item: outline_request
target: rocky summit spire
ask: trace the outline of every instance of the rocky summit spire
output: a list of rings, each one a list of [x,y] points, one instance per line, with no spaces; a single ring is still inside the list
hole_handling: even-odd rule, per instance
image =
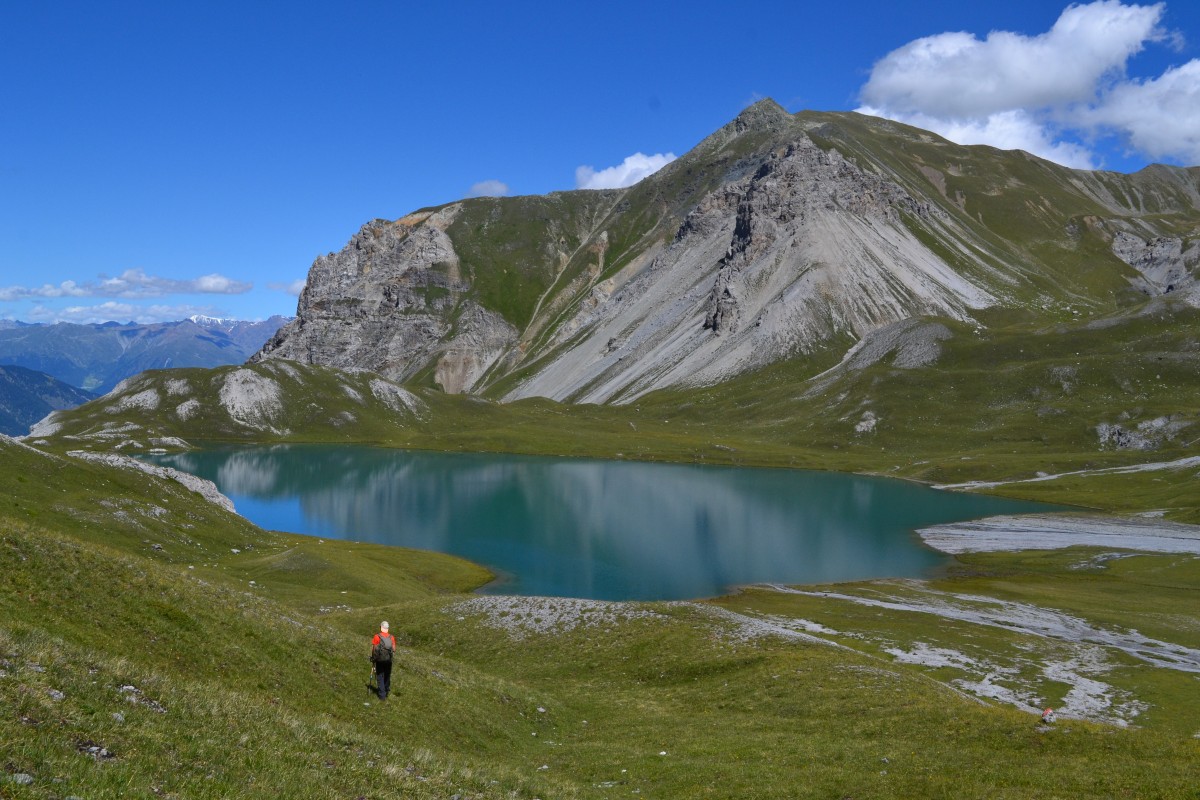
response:
[[[776,131],[781,130],[792,122],[792,115],[771,98],[764,98],[745,108],[731,123],[738,131],[753,130]]]

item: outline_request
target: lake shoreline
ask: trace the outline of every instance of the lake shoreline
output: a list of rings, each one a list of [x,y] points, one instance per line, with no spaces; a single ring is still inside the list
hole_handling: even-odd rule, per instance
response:
[[[949,523],[922,528],[917,531],[925,545],[950,555],[980,552],[1014,552],[1026,550],[1047,550],[1082,546],[1164,553],[1186,553],[1200,555],[1200,527],[1152,517],[1121,517],[1072,513],[1056,514],[1001,515],[964,522]]]

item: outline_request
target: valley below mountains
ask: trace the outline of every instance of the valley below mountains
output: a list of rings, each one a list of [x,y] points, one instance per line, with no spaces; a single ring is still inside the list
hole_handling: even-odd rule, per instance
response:
[[[863,115],[786,111],[763,100],[642,183],[624,189],[465,200],[363,225],[342,250],[316,259],[293,318],[245,362],[138,371],[84,405],[47,414],[20,440],[0,435],[0,686],[1,796],[338,796],[473,797],[1194,797],[1198,778],[1200,634],[1195,613],[1200,568],[1200,168],[1149,167],[1133,175],[1070,170],[1023,153],[956,145],[927,132]],[[446,554],[257,528],[210,482],[136,457],[231,444],[248,446],[230,469],[246,479],[259,449],[285,442],[849,471],[1073,506],[1077,511],[995,517],[920,529],[924,541],[949,554],[927,577],[732,587],[723,597],[647,603],[488,594],[489,569]],[[366,642],[384,618],[399,640],[391,701],[368,695]],[[298,468],[317,484],[351,476],[399,504],[402,471],[367,477],[342,461],[300,460]],[[722,531],[666,481],[638,489],[704,524],[697,538],[710,545]],[[595,481],[582,508],[623,501],[613,482]],[[435,510],[451,477],[423,474]],[[341,505],[359,523],[368,518],[354,497]],[[491,516],[465,527],[487,540]],[[817,550],[846,548],[833,534]]]

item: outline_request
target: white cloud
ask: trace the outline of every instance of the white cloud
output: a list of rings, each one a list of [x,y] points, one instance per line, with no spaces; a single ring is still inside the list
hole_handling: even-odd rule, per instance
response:
[[[1197,161],[1200,153],[1200,62],[1194,61],[1145,82],[1126,78],[1127,62],[1151,42],[1178,46],[1181,37],[1159,26],[1166,4],[1126,5],[1116,0],[1100,0],[1088,4],[1067,6],[1049,31],[1035,36],[993,30],[983,40],[968,32],[941,33],[912,41],[878,60],[861,92],[861,112],[890,118],[932,130],[959,143],[1023,149],[1069,166],[1091,168],[1097,160],[1085,143],[1113,134],[1146,155]]]
[[[204,293],[235,294],[246,291],[250,288],[249,284],[233,280],[218,274],[210,274],[199,278],[192,282],[192,291]]]
[[[39,305],[33,307],[25,317],[28,322],[52,323],[63,322],[82,324],[102,323],[110,321],[146,323],[175,321],[188,318],[193,315],[220,316],[212,307],[203,307],[184,304],[180,305],[153,305],[144,307],[128,303],[109,301],[97,305],[54,308]]]
[[[603,189],[622,188],[633,185],[676,159],[675,153],[647,155],[639,152],[625,158],[620,165],[599,170],[587,165],[579,166],[576,170],[576,188],[581,189]]]
[[[978,117],[1005,110],[1059,106],[1092,100],[1103,77],[1123,73],[1126,62],[1149,42],[1166,36],[1157,26],[1165,8],[1160,4],[1152,6],[1126,6],[1114,0],[1102,0],[1090,4],[1068,6],[1049,32],[1033,37],[1005,31],[992,31],[984,41],[967,32],[945,33],[918,39],[888,54],[876,64],[861,94],[865,105],[901,113],[922,113],[941,118]]]
[[[505,183],[498,180],[490,179],[473,184],[470,188],[466,196],[467,198],[484,197],[500,197],[507,196],[510,191],[509,186]]]
[[[114,297],[126,299],[163,296],[170,294],[242,294],[253,288],[251,283],[237,281],[215,273],[188,280],[182,280],[152,276],[139,269],[130,269],[115,277],[101,276],[98,280],[80,283],[70,280],[64,281],[57,285],[45,284],[39,287],[12,286],[0,288],[0,301],[9,302],[16,300],[35,298],[51,299],[56,298]]]
[[[293,281],[285,283],[275,282],[268,284],[268,288],[274,290],[283,292],[289,295],[298,297],[302,292],[306,284],[306,279],[298,279]]]
[[[1193,60],[1181,66],[1169,69],[1156,79],[1126,82],[1114,87],[1099,106],[1083,113],[1083,119],[1124,133],[1133,148],[1153,158],[1174,158],[1193,165],[1200,164],[1200,60]]]

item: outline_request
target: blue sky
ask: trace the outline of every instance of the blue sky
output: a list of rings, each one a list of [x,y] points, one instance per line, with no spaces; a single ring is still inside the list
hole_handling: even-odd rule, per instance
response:
[[[908,3],[848,0],[837,3],[507,3],[293,2],[285,3],[5,3],[0,19],[0,317],[30,321],[168,320],[196,313],[252,319],[295,312],[296,292],[315,256],[341,247],[363,222],[481,193],[531,194],[629,181],[688,149],[756,99],[771,96],[790,110],[864,110],[932,128],[956,140],[1026,148],[1071,165],[1130,171],[1153,161],[1200,164],[1200,4],[1179,0],[1147,6],[1108,0],[1068,7],[1062,2]]]

